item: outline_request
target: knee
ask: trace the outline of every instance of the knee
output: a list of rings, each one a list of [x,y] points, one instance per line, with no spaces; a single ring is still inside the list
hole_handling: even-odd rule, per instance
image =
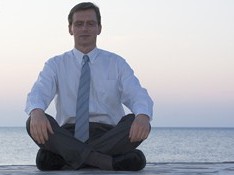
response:
[[[51,116],[45,113],[46,116],[50,123],[52,128],[54,129],[60,127],[56,120]]]
[[[129,114],[125,116],[120,120],[120,122],[118,123],[123,122],[127,123],[132,124],[133,120],[134,122],[135,116],[134,114]]]

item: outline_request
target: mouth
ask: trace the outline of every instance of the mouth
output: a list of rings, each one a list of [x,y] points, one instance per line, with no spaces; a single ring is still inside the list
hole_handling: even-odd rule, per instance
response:
[[[90,37],[90,35],[82,35],[79,37],[84,38]]]

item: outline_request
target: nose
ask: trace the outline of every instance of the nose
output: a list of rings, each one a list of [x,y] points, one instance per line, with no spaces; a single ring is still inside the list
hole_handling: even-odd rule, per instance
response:
[[[87,30],[88,28],[87,23],[84,23],[82,27],[82,30]]]
[[[89,30],[90,28],[89,24],[85,22],[84,24],[83,22],[82,29],[83,30],[86,31],[84,30]]]

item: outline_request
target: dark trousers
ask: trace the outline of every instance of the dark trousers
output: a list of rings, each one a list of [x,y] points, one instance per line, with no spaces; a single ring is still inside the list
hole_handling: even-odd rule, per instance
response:
[[[88,140],[84,143],[78,140],[74,137],[74,133],[75,125],[73,124],[66,124],[60,127],[54,118],[46,114],[47,117],[52,127],[54,134],[49,134],[49,140],[44,144],[39,144],[34,140],[35,143],[40,147],[59,155],[70,165],[77,170],[84,163],[88,156],[91,151],[96,151],[108,155],[112,156],[114,155],[123,154],[135,149],[142,142],[137,142],[131,143],[129,139],[129,132],[133,121],[135,117],[133,114],[125,115],[116,126],[105,124],[90,122],[90,136]],[[30,131],[30,116],[26,123],[27,132],[32,139]]]

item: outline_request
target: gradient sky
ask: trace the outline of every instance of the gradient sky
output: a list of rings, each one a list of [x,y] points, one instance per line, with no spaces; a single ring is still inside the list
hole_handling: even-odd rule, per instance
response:
[[[124,57],[134,70],[136,74],[155,102],[153,126],[164,127],[234,127],[234,9],[234,0],[146,0],[142,1],[134,0],[120,0],[116,1],[104,0],[94,0],[93,2],[99,6],[101,11],[103,29],[101,34],[98,38],[98,47],[114,52]],[[26,97],[44,64],[46,60],[55,55],[60,54],[73,48],[73,39],[68,32],[67,16],[71,8],[81,1],[67,0],[0,0],[0,79],[1,83],[0,90],[0,126],[24,126],[27,118],[24,109]],[[48,112],[54,114],[53,103]]]

